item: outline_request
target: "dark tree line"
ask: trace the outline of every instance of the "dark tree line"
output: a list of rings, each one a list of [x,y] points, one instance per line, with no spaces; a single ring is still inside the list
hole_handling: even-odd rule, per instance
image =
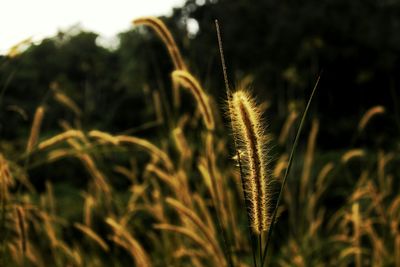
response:
[[[223,30],[223,38],[229,73],[232,80],[237,82],[250,74],[253,78],[252,86],[261,99],[269,100],[272,104],[268,114],[273,122],[283,120],[288,112],[288,106],[302,107],[315,82],[319,72],[323,72],[317,103],[313,111],[321,120],[324,125],[322,129],[329,140],[323,142],[326,146],[349,145],[343,139],[354,131],[358,120],[364,111],[373,105],[384,105],[388,111],[383,120],[376,122],[376,134],[385,133],[389,136],[397,136],[400,124],[398,108],[400,75],[400,0],[378,1],[317,0],[296,1],[256,0],[252,1],[206,0],[200,1],[188,0],[183,7],[175,9],[172,16],[163,18],[173,33],[192,71],[196,74],[208,91],[220,100],[225,96],[213,19],[219,20]],[[27,121],[10,109],[12,105],[18,106],[31,116],[36,106],[42,103],[48,104],[52,110],[47,121],[48,130],[53,128],[59,118],[72,115],[50,102],[51,84],[57,83],[62,90],[79,104],[83,111],[82,119],[87,128],[96,127],[112,131],[122,131],[145,123],[152,115],[151,96],[152,90],[160,90],[167,99],[169,94],[171,64],[163,45],[153,32],[143,28],[135,28],[119,35],[119,44],[115,50],[105,49],[96,43],[97,35],[91,32],[61,33],[30,47],[18,57],[10,58],[4,56],[0,58],[0,135],[7,140],[26,134]],[[194,19],[200,28],[196,34],[188,34],[186,22]]]

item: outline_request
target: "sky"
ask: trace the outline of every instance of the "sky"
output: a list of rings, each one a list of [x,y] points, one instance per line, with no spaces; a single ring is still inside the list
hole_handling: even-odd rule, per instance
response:
[[[107,40],[111,39],[118,33],[127,30],[131,27],[131,20],[139,17],[152,15],[156,16],[161,15],[168,15],[172,13],[172,8],[182,6],[185,0],[73,0],[0,0],[0,7],[1,12],[0,19],[0,54],[5,54],[14,45],[28,38],[36,42],[46,37],[55,35],[59,29],[64,30],[79,23],[83,29],[93,31],[100,34],[103,40]]]

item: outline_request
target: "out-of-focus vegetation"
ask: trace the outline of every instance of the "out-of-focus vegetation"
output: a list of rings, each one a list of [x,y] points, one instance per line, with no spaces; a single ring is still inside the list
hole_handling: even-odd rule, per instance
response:
[[[175,9],[171,17],[163,18],[183,54],[184,65],[174,64],[168,45],[154,31],[154,27],[136,27],[119,35],[119,44],[112,50],[98,46],[96,34],[73,29],[30,46],[24,52],[0,56],[0,266],[205,266],[227,266],[231,257],[234,266],[252,266],[251,246],[239,175],[232,158],[235,154],[228,121],[223,116],[226,96],[220,64],[214,22],[217,17],[221,24],[229,76],[238,84],[247,85],[257,97],[269,126],[268,133],[271,137],[270,173],[278,180],[282,178],[301,112],[319,73],[323,70],[320,86],[289,177],[267,261],[272,266],[400,266],[400,189],[398,162],[400,120],[398,107],[400,59],[400,2],[396,1],[284,1],[196,1],[188,0],[183,8]],[[198,92],[189,89],[198,82]]]

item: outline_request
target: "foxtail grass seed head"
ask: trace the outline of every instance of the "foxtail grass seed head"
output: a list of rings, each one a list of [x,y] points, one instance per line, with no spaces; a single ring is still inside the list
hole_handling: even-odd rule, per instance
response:
[[[183,60],[180,52],[172,35],[164,23],[159,19],[155,17],[143,17],[134,20],[132,24],[139,25],[144,25],[148,26],[154,30],[160,37],[167,48],[176,70],[186,70],[187,68]]]
[[[82,139],[85,137],[84,136],[83,132],[76,130],[68,130],[62,133],[61,133],[39,143],[38,148],[40,150],[46,149],[61,142],[68,140],[72,138],[77,138]]]
[[[377,106],[370,108],[363,116],[360,121],[358,127],[359,132],[362,132],[366,127],[366,126],[371,119],[376,115],[385,113],[385,108],[382,106]]]
[[[346,163],[350,161],[351,159],[355,158],[359,158],[365,156],[365,151],[362,149],[352,149],[343,154],[342,158],[341,156],[341,161],[342,163]]]
[[[243,173],[242,181],[244,184],[245,195],[249,204],[248,210],[251,223],[251,227],[254,233],[258,234],[268,229],[272,219],[272,214],[271,210],[273,202],[272,187],[272,176],[268,171],[268,165],[267,152],[268,138],[264,131],[264,126],[262,122],[262,115],[260,110],[255,101],[247,91],[239,90],[233,94],[229,100],[229,113],[231,118],[234,136],[236,141],[237,148],[241,153],[239,160]]]
[[[66,95],[60,92],[55,92],[54,95],[54,99],[59,103],[69,109],[78,117],[82,116],[82,112],[78,105],[69,97]]]
[[[39,135],[42,122],[44,116],[45,110],[43,106],[39,106],[36,110],[35,113],[31,130],[29,139],[28,140],[27,146],[26,150],[28,153],[32,151],[33,147],[36,145]]]
[[[106,143],[110,143],[117,146],[119,144],[119,140],[111,134],[109,133],[96,130],[93,130],[88,133],[89,137],[95,138],[102,141],[102,142]]]
[[[189,72],[177,70],[172,73],[172,77],[173,81],[182,86],[189,89],[194,96],[198,105],[200,111],[203,117],[204,122],[208,130],[213,130],[215,125],[212,111],[207,94],[206,94],[198,81]]]

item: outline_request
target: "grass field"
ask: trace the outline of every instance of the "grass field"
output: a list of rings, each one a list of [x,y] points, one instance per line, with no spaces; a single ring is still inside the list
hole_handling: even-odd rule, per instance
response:
[[[221,106],[190,71],[191,67],[185,62],[170,32],[160,20],[153,18],[143,18],[134,21],[138,27],[150,27],[164,42],[174,67],[171,76],[172,101],[166,102],[157,90],[153,91],[151,104],[153,109],[149,123],[155,122],[163,127],[160,135],[155,132],[148,138],[126,133],[105,132],[98,129],[86,130],[81,119],[82,109],[75,101],[56,86],[51,92],[51,105],[60,105],[74,116],[71,120],[59,119],[59,132],[52,133],[40,131],[51,107],[39,104],[35,114],[27,114],[32,118],[30,134],[19,143],[11,144],[0,141],[0,199],[1,203],[0,232],[0,266],[260,266],[310,266],[400,266],[400,189],[397,147],[389,150],[378,147],[361,146],[321,153],[317,146],[321,124],[317,117],[306,116],[299,142],[285,185],[286,173],[294,141],[304,109],[292,109],[277,131],[265,127],[265,121],[274,121],[268,115],[268,104],[246,89],[248,81],[241,81],[239,88],[230,88],[225,106]],[[375,106],[368,110],[354,127],[354,139],[367,135],[370,125],[377,116],[385,116],[385,106]],[[194,104],[192,110],[183,112],[182,95]],[[42,182],[37,173],[46,173],[53,178]],[[279,206],[276,210],[280,188],[284,185]],[[269,247],[264,255],[264,248],[269,240]],[[136,113],[132,106],[132,117]]]

